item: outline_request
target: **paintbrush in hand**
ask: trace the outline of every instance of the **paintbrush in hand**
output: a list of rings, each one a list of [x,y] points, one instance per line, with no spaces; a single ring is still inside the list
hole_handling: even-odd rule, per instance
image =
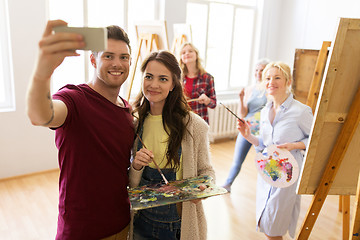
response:
[[[238,119],[243,123],[245,123],[244,120],[239,117],[227,107],[223,104],[221,102],[219,103],[227,109],[225,110],[227,110]]]
[[[196,101],[199,101],[199,98],[195,98],[197,99],[191,99],[187,100],[188,103]]]
[[[165,177],[161,170],[155,161],[154,159],[153,162],[155,165],[158,171],[162,177],[165,182],[165,183],[167,186],[169,182],[168,181]],[[137,136],[140,141],[145,149],[147,149],[147,148],[142,140],[138,134],[137,135]]]

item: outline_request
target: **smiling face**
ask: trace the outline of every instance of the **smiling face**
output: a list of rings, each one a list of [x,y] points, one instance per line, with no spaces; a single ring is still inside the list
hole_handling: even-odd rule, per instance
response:
[[[130,63],[130,50],[128,46],[124,41],[112,39],[108,39],[108,45],[107,49],[103,52],[98,53],[97,56],[91,55],[91,62],[95,69],[95,76],[94,83],[96,87],[103,87],[120,89],[121,85],[124,83],[127,78],[129,73]]]
[[[193,49],[191,45],[187,45],[185,46],[184,46],[180,53],[181,59],[181,61],[185,64],[192,63],[196,63],[197,58],[197,54],[195,50]]]
[[[266,66],[267,65],[259,64],[257,66],[256,64],[255,73],[255,78],[257,82],[261,82],[262,78],[262,73],[264,69]]]
[[[290,80],[286,79],[286,78],[283,73],[279,68],[275,67],[270,67],[265,73],[264,80],[267,94],[276,97],[280,97],[285,96],[287,95],[288,87],[290,86],[291,82]]]
[[[160,115],[165,104],[166,98],[168,97],[169,93],[174,87],[173,79],[172,74],[169,69],[165,67],[165,65],[157,61],[153,60],[148,63],[143,74],[143,79],[142,90],[145,97],[150,103],[150,113],[153,115]]]

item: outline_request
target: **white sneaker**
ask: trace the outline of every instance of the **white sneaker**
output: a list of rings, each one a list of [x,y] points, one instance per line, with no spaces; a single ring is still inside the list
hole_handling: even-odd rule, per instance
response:
[[[230,194],[231,190],[231,185],[228,184],[221,186],[226,189]]]

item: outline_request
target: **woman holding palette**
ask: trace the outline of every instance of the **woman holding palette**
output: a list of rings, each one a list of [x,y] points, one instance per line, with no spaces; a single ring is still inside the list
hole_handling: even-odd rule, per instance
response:
[[[166,51],[159,51],[151,54],[145,59],[141,67],[143,75],[142,90],[138,95],[134,104],[134,115],[136,119],[136,132],[138,136],[134,143],[134,156],[129,173],[130,187],[162,182],[163,178],[156,168],[158,165],[165,178],[169,181],[205,175],[215,177],[214,170],[210,164],[209,153],[208,126],[205,121],[191,111],[183,94],[181,82],[181,70],[174,55]],[[206,222],[201,201],[193,201],[141,210],[135,214],[133,228],[133,236],[135,240],[144,239],[195,239],[206,239]]]
[[[311,108],[294,99],[291,90],[292,79],[290,67],[282,62],[272,62],[267,65],[263,72],[263,82],[268,99],[266,106],[261,110],[260,129],[260,136],[256,137],[250,133],[250,128],[248,124],[238,121],[238,128],[243,137],[255,146],[256,152],[264,151],[268,147],[275,144],[279,148],[289,150],[300,166],[302,165],[303,157],[303,150],[306,148],[313,118]],[[300,207],[300,196],[296,194],[296,183],[286,188],[278,188],[271,185],[258,175],[256,207],[256,215],[257,225],[267,238],[273,240],[281,239],[289,231],[290,236],[294,238]]]

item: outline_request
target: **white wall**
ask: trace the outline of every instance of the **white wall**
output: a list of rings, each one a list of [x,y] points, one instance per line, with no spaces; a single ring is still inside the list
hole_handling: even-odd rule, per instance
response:
[[[57,152],[54,142],[54,132],[46,128],[32,126],[25,114],[25,96],[29,78],[32,72],[37,53],[37,46],[46,22],[46,0],[36,0],[32,1],[20,0],[9,0],[10,19],[16,98],[16,112],[0,113],[0,179],[13,176],[57,168]],[[264,0],[264,13],[262,17],[263,28],[261,29],[259,55],[254,57],[267,57],[273,60],[281,60],[287,63],[292,67],[296,48],[319,49],[323,41],[333,40],[339,16],[345,17],[360,18],[360,0]],[[182,13],[178,15],[164,14],[164,19],[173,23],[180,20],[185,8],[180,8],[177,4],[173,8],[169,5],[170,1],[166,1],[165,10],[173,9],[174,13],[178,9]],[[168,23],[168,31],[173,30]],[[187,1],[182,0],[183,4]]]
[[[178,0],[174,1],[164,0],[161,3],[160,20],[166,20],[168,37],[169,43],[169,48],[171,49],[173,41],[174,36],[173,31],[173,24],[182,23],[186,23],[186,4],[187,0]]]
[[[285,62],[292,67],[296,48],[305,49],[320,49],[323,41],[333,41],[335,36],[339,17],[356,18],[360,18],[360,1],[356,0],[345,0],[341,1],[335,0],[265,0],[265,4],[264,9],[270,10],[264,13],[263,23],[268,26],[262,30],[262,35],[267,40],[261,44],[261,54],[273,60],[280,60]]]
[[[16,112],[0,113],[0,179],[8,177],[57,168],[57,152],[54,143],[54,132],[46,128],[32,126],[25,114],[25,98],[28,81],[32,72],[37,53],[37,45],[46,21],[45,10],[46,4],[45,0],[28,1],[22,0],[9,0],[9,15],[12,45],[14,75],[16,98]]]

